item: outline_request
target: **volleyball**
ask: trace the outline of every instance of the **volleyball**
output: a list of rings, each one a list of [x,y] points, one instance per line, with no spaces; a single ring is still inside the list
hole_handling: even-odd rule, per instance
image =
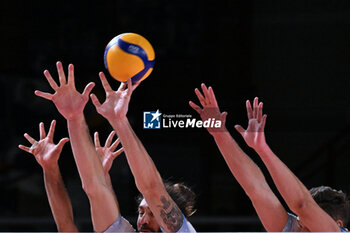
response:
[[[150,74],[152,72],[155,60],[155,53],[153,48],[149,41],[142,36],[138,34],[134,33],[123,33],[113,38],[107,45],[105,49],[104,56],[104,63],[106,68],[109,72],[112,77],[117,80],[121,82],[125,82],[131,78],[133,84],[141,81],[148,77]]]

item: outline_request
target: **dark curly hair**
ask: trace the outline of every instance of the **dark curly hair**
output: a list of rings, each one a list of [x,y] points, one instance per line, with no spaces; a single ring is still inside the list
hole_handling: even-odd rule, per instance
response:
[[[350,206],[349,200],[347,196],[343,191],[339,191],[327,186],[319,186],[321,187],[316,187],[309,190],[313,198],[320,207],[332,217],[335,221],[340,220],[343,222],[344,227],[346,227],[348,223],[349,218]]]
[[[183,214],[187,217],[189,217],[195,213],[196,209],[194,208],[195,204],[195,200],[196,196],[194,192],[188,187],[182,183],[175,183],[175,184],[168,182],[164,182],[164,185],[166,190],[172,199],[180,209]],[[142,194],[140,194],[137,198],[137,204],[139,205],[141,202],[143,198]]]

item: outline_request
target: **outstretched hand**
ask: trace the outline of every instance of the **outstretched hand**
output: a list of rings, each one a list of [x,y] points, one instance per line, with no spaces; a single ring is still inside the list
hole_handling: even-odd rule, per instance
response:
[[[200,107],[196,104],[191,101],[190,100],[189,104],[200,116],[203,121],[205,121],[209,119],[213,119],[221,121],[221,127],[219,128],[207,128],[209,132],[213,135],[217,132],[219,132],[226,131],[225,124],[226,120],[227,112],[223,112],[221,113],[217,103],[215,95],[213,90],[212,87],[207,88],[205,84],[201,84],[201,86],[204,96],[202,94],[196,87],[195,92],[197,96],[199,101],[200,101],[202,108]]]
[[[39,124],[40,138],[38,142],[26,133],[25,132],[24,137],[31,143],[31,147],[27,147],[19,144],[19,148],[25,151],[34,155],[36,160],[41,166],[44,169],[50,168],[50,166],[56,166],[61,152],[63,147],[65,143],[70,139],[66,138],[61,139],[57,145],[53,143],[53,139],[55,128],[56,122],[54,119],[51,123],[47,136],[44,128],[44,124],[42,122]]]
[[[112,131],[109,135],[106,141],[104,146],[102,147],[100,143],[99,136],[98,132],[95,132],[94,136],[95,148],[101,159],[103,168],[106,175],[108,173],[112,165],[115,158],[122,153],[124,149],[120,148],[119,150],[115,151],[120,142],[119,138],[116,139],[112,145],[112,141],[115,133],[116,132]]]
[[[248,118],[248,126],[246,130],[242,126],[238,125],[235,126],[236,130],[241,134],[248,146],[252,147],[253,149],[258,150],[260,149],[266,144],[264,130],[265,125],[267,116],[265,113],[263,116],[263,104],[262,102],[258,103],[258,97],[256,97],[253,102],[253,109],[249,100],[246,101],[246,106]]]
[[[44,74],[50,85],[55,92],[56,93],[52,94],[36,90],[35,93],[36,95],[41,97],[52,101],[55,105],[58,110],[67,120],[71,120],[82,114],[85,106],[89,99],[89,95],[95,84],[91,82],[86,86],[82,94],[77,91],[75,86],[74,73],[74,67],[71,63],[68,68],[68,82],[67,80],[61,62],[57,62],[56,64],[59,77],[60,86],[55,82],[48,70],[44,70]]]
[[[99,74],[101,82],[106,93],[106,98],[103,104],[100,103],[97,97],[93,94],[90,95],[92,101],[96,108],[97,112],[110,121],[114,119],[121,119],[125,118],[128,111],[128,107],[132,93],[137,87],[140,84],[138,83],[133,86],[130,78],[127,82],[127,84],[121,83],[117,91],[113,91],[107,80],[103,72],[100,72]],[[126,88],[127,85],[127,90]]]

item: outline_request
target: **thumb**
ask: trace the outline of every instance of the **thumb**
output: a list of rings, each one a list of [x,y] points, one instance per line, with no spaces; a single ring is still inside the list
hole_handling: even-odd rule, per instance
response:
[[[242,138],[245,131],[245,129],[240,125],[236,125],[234,126],[235,128],[242,136]]]
[[[223,112],[221,115],[221,120],[224,122],[226,122],[226,118],[228,114],[227,112]]]
[[[261,126],[261,130],[264,131],[264,127],[265,129],[267,115],[265,114],[264,113],[262,120]]]
[[[119,156],[123,151],[124,153],[124,148],[123,147],[121,148],[115,152],[113,154],[113,159],[114,159]]]
[[[94,88],[95,84],[94,82],[90,82],[85,88],[82,94],[85,99],[87,100],[89,99],[89,95],[93,88]]]
[[[57,145],[58,148],[61,149],[62,149],[65,144],[65,143],[69,141],[69,138],[65,138],[61,139]]]
[[[96,110],[98,110],[101,106],[101,104],[95,94],[91,94],[90,97],[94,106],[95,106]]]

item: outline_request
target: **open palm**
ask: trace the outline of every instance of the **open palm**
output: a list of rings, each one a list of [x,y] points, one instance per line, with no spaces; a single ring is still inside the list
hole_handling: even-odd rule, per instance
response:
[[[133,86],[130,78],[127,82],[127,86],[125,83],[121,83],[121,84],[117,91],[114,91],[109,84],[104,74],[101,71],[99,75],[100,76],[101,82],[106,93],[106,99],[102,105],[94,94],[90,95],[92,101],[96,108],[97,112],[110,121],[110,120],[115,118],[120,119],[126,116],[132,92],[134,91],[139,84]],[[126,90],[126,86],[128,87]]]
[[[105,173],[106,175],[109,171],[112,165],[115,158],[123,152],[123,148],[118,149],[120,150],[115,151],[118,146],[120,142],[119,138],[111,144],[115,133],[113,130],[108,137],[106,141],[104,146],[102,147],[100,143],[99,136],[98,132],[95,132],[94,136],[95,148],[101,159],[102,165]]]
[[[217,103],[215,95],[213,90],[212,87],[207,88],[205,84],[202,84],[201,86],[204,96],[202,94],[196,87],[195,92],[195,93],[202,106],[202,108],[197,105],[191,101],[190,100],[189,104],[200,116],[203,122],[209,119],[213,119],[221,121],[221,127],[217,128],[211,127],[207,128],[207,129],[212,135],[217,132],[219,132],[226,131],[225,124],[226,120],[227,112],[225,112],[221,113]]]
[[[19,144],[19,148],[25,151],[34,155],[36,160],[40,164],[42,168],[46,168],[57,164],[60,154],[64,145],[70,139],[66,138],[61,139],[57,145],[53,143],[53,138],[56,122],[55,120],[52,121],[47,137],[45,132],[44,125],[42,122],[39,124],[40,138],[39,142],[35,140],[26,133],[24,137],[32,144],[30,148]]]
[[[49,72],[45,69],[44,74],[50,85],[56,93],[52,94],[39,91],[35,91],[36,95],[41,97],[52,101],[55,105],[59,112],[68,120],[72,119],[78,115],[83,113],[84,108],[86,104],[89,99],[89,94],[94,86],[94,83],[89,83],[85,88],[82,94],[77,91],[75,86],[74,75],[74,67],[71,63],[68,69],[68,82],[66,79],[64,71],[61,62],[57,62],[57,70],[58,70],[60,86],[56,83]]]
[[[248,118],[248,126],[246,130],[242,126],[238,125],[235,126],[236,130],[241,134],[248,146],[252,147],[254,149],[258,149],[266,143],[265,141],[264,126],[265,128],[266,118],[268,116],[262,114],[263,104],[261,101],[258,105],[258,99],[257,96],[254,100],[253,105],[253,109],[252,107],[249,100],[246,101],[246,105]]]

